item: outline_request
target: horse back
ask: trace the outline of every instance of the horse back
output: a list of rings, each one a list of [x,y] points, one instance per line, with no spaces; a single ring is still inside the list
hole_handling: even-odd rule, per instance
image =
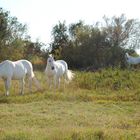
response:
[[[30,61],[26,60],[22,59],[24,60],[21,60],[15,61],[15,64],[18,65],[22,65],[26,71],[26,74],[32,77],[33,79],[34,76],[32,63]]]
[[[63,60],[58,60],[54,62],[62,64],[65,68],[66,69],[68,69],[68,67],[67,63]]]

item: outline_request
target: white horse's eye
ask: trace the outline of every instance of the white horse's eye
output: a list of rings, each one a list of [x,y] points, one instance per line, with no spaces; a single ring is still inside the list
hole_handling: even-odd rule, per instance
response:
[[[51,62],[51,60],[48,61]]]

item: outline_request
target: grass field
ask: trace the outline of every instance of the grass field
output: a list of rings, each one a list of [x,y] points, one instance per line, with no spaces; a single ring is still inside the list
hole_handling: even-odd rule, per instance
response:
[[[31,94],[29,91],[26,82],[25,95],[23,96],[18,94],[19,90],[18,82],[14,81],[11,88],[9,97],[4,96],[4,88],[3,81],[0,82],[0,140],[140,140],[140,71],[136,70],[131,71],[127,70],[111,69],[103,70],[99,72],[76,72],[75,70],[76,76],[75,78],[64,90],[63,85],[60,89],[54,90],[49,90],[45,81],[45,78],[42,72],[36,72],[37,77],[41,83],[43,90],[41,91],[36,91],[35,85],[33,88],[33,92]]]

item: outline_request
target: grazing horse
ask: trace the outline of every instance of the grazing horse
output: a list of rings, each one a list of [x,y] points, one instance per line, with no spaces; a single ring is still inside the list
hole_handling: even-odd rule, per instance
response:
[[[21,84],[21,89],[20,93],[23,94],[24,94],[24,84],[25,84],[24,80],[26,75],[28,75],[30,83],[30,88],[31,90],[31,85],[32,79],[34,80],[37,87],[40,88],[40,87],[39,83],[35,77],[33,70],[33,66],[32,66],[31,62],[30,62],[26,60],[22,60],[14,61],[6,60],[0,63],[0,77],[4,80],[5,84],[6,93],[7,97],[9,95],[9,91],[11,83],[11,80],[20,80]]]
[[[51,89],[52,81],[53,80],[54,80],[54,84],[55,88],[58,87],[60,87],[60,80],[63,75],[64,77],[64,81],[65,79],[64,85],[65,83],[65,82],[69,81],[71,81],[74,77],[74,73],[70,70],[68,70],[68,66],[66,62],[63,60],[59,60],[55,61],[52,55],[49,55],[48,59],[47,60],[47,65],[45,71],[45,72],[49,86]]]
[[[130,67],[130,65],[135,65],[140,63],[140,57],[136,57],[130,56],[127,52],[125,55],[126,60]]]

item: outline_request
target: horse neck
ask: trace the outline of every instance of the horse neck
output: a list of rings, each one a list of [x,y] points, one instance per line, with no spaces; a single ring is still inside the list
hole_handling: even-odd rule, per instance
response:
[[[130,57],[128,53],[125,54],[127,58]]]
[[[47,64],[46,69],[47,70],[51,69],[50,65]]]
[[[3,74],[6,72],[4,71],[9,71],[9,65],[10,63],[9,60],[6,60],[0,63],[0,77],[4,75]],[[10,65],[10,66],[11,66],[12,65]],[[8,67],[8,68],[7,69],[7,67]]]
[[[49,62],[47,62],[46,71],[52,71],[52,66],[55,67],[56,67],[55,61],[53,61],[52,64],[49,64]]]
[[[133,58],[127,53],[126,56],[127,61]]]
[[[50,72],[51,68],[51,65],[47,64],[46,69],[47,70],[49,70]]]

